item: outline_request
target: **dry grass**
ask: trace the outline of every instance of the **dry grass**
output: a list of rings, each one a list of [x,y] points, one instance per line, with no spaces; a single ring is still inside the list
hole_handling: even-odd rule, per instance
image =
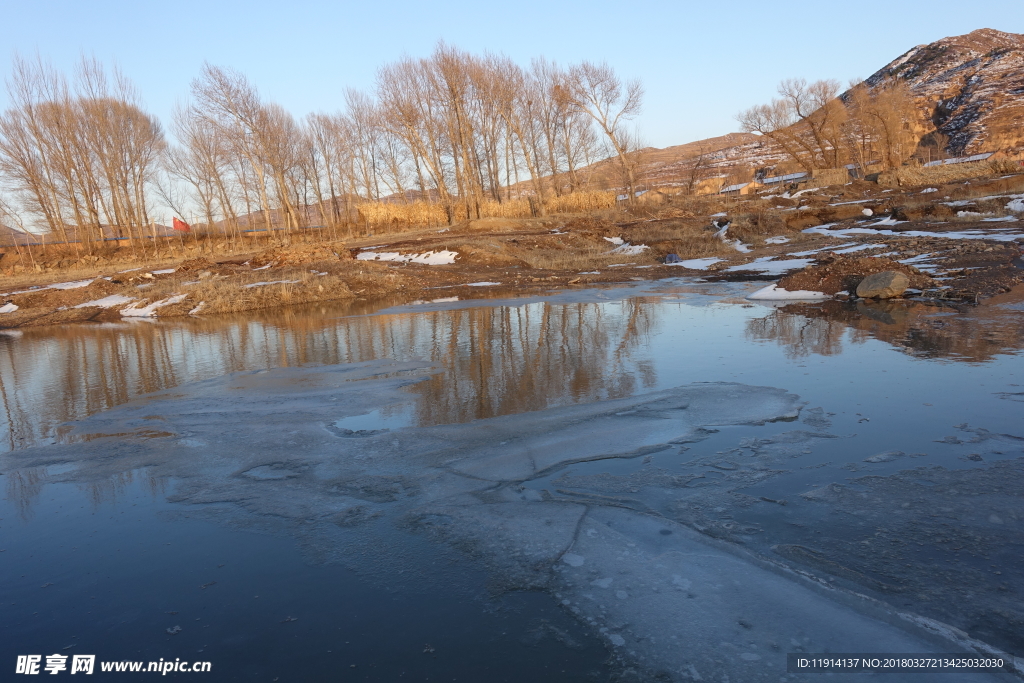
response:
[[[728,231],[730,236],[745,242],[761,243],[766,237],[785,234],[793,231],[789,229],[782,213],[772,209],[762,208],[756,211],[738,215],[734,217],[730,216],[731,220]]]
[[[605,242],[605,246],[590,244],[574,247],[570,249],[543,247],[523,252],[520,258],[533,268],[548,270],[590,271],[608,267],[613,264],[644,264],[653,263],[653,258],[649,252],[633,255],[611,254],[611,245]]]
[[[654,258],[661,258],[668,254],[673,253],[684,259],[708,257],[732,253],[732,249],[715,236],[715,229],[709,222],[696,219],[677,219],[638,224],[623,232],[623,238],[634,244],[645,244],[651,247],[650,256]]]
[[[1021,167],[1005,160],[983,161],[923,167],[907,166],[883,172],[879,175],[878,184],[884,187],[909,187],[956,182],[964,180],[1011,173],[1020,173]]]
[[[447,217],[442,206],[438,204],[419,202],[404,204],[378,203],[367,203],[360,205],[359,212],[362,219],[371,227],[378,228],[382,226],[409,227],[420,225],[432,226],[447,223]]]
[[[993,175],[1003,175],[1020,174],[1024,169],[1024,162],[1010,159],[999,159],[988,162]]]
[[[281,306],[351,298],[360,295],[376,295],[400,289],[406,284],[407,276],[381,265],[358,262],[326,261],[263,271],[240,270],[230,275],[214,275],[197,280],[194,273],[177,273],[155,281],[152,285],[141,290],[136,289],[135,294],[151,302],[179,294],[187,294],[187,299],[179,304],[159,309],[158,316],[183,315],[202,303],[203,314],[267,309]],[[251,286],[261,282],[270,282],[274,284]]]
[[[360,206],[360,215],[369,227],[376,229],[383,227],[398,228],[408,228],[416,226],[436,226],[448,223],[448,216],[440,203],[414,202],[409,204],[373,203],[368,202]],[[585,191],[549,199],[544,206],[549,214],[579,213],[612,208],[616,205],[615,194],[611,192]],[[534,214],[529,199],[516,199],[503,202],[485,200],[480,205],[480,218],[528,218]],[[469,216],[465,205],[456,205],[453,209],[453,221],[467,220]]]
[[[631,212],[634,216],[658,219],[700,219],[707,222],[711,215],[723,212],[733,214],[741,203],[734,198],[725,198],[713,195],[707,196],[698,196],[678,194],[670,197],[667,203],[656,206],[642,206],[634,207]],[[750,201],[744,198],[742,205]]]
[[[612,208],[616,207],[616,196],[614,192],[584,191],[550,199],[545,206],[548,212],[553,214],[566,213],[581,213]]]
[[[182,303],[157,309],[160,317],[185,314],[202,303],[202,313],[217,313],[266,309],[282,306],[381,294],[402,288],[410,278],[383,265],[355,262],[324,261],[262,271],[238,270],[230,274],[210,274],[200,279],[196,273],[175,273],[158,279],[141,289],[134,285],[123,285],[121,292],[139,298],[138,306],[184,293],[187,297]]]

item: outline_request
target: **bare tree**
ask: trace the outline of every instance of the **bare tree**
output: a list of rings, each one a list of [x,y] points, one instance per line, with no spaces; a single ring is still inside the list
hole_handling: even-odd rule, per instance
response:
[[[624,85],[610,66],[585,61],[570,69],[566,96],[572,105],[589,116],[603,132],[617,157],[623,174],[628,195],[631,201],[636,195],[636,161],[634,152],[638,150],[637,139],[625,128],[625,123],[639,115],[642,109],[643,87],[639,80],[631,80]]]
[[[5,182],[49,231],[65,242],[73,235],[86,246],[105,237],[107,228],[116,236],[138,234],[149,222],[147,191],[165,144],[158,120],[142,111],[135,88],[116,69],[111,80],[98,62],[82,59],[73,83],[40,60],[32,63],[17,59],[7,88],[13,105],[0,119],[0,171]]]
[[[908,86],[902,79],[870,87],[864,84],[854,88],[848,95],[852,117],[870,140],[883,168],[890,169],[903,165],[914,153],[917,140],[914,131],[916,108]]]
[[[743,131],[762,135],[776,144],[789,157],[807,172],[820,168],[833,168],[839,166],[842,153],[842,127],[847,111],[839,98],[839,82],[834,80],[820,80],[810,84],[803,79],[788,79],[779,84],[778,90],[780,97],[767,104],[754,106],[740,113],[737,117]]]

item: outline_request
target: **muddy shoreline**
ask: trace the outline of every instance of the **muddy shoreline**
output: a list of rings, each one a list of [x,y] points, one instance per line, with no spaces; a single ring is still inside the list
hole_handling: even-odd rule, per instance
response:
[[[692,199],[657,207],[528,219],[478,219],[445,227],[317,242],[309,236],[275,238],[255,251],[221,253],[230,246],[199,242],[146,263],[119,262],[120,254],[53,261],[35,272],[9,263],[26,255],[4,254],[0,301],[0,329],[81,322],[107,322],[139,317],[160,318],[257,310],[338,300],[404,299],[408,302],[521,294],[686,276],[709,281],[780,281],[780,287],[849,298],[862,276],[883,269],[901,269],[913,280],[906,298],[979,304],[1024,282],[1024,193],[1024,175],[933,188],[884,189],[859,181],[842,187],[792,190],[751,200]]]

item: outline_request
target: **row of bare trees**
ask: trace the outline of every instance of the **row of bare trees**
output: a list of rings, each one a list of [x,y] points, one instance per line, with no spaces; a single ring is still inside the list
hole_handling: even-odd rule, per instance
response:
[[[207,64],[192,85],[189,102],[175,110],[170,130],[175,142],[167,144],[158,120],[143,111],[134,87],[117,72],[109,78],[100,64],[85,59],[71,80],[40,61],[17,60],[8,86],[13,106],[0,117],[0,190],[6,194],[9,211],[62,239],[100,240],[104,237],[144,235],[157,202],[208,225],[218,224],[236,230],[264,226],[338,225],[355,220],[361,201],[428,201],[442,204],[449,219],[480,216],[482,204],[527,196],[540,213],[549,198],[584,189],[590,179],[585,168],[607,156],[621,173],[613,183],[635,193],[638,142],[628,125],[640,112],[644,90],[638,81],[624,83],[608,65],[585,62],[565,69],[539,58],[527,69],[500,55],[476,56],[441,43],[427,59],[406,58],[380,68],[373,94],[348,90],[341,113],[315,113],[301,120],[261,96],[254,84],[239,72]]]
[[[148,191],[166,146],[159,121],[142,110],[136,90],[121,74],[115,71],[111,79],[99,63],[83,59],[72,81],[40,62],[30,62],[17,59],[7,86],[13,106],[0,117],[0,184],[15,194],[15,201],[3,203],[8,206],[20,206],[35,216],[41,228],[66,241],[72,235],[86,241],[101,238],[103,225],[111,226],[118,236],[141,230],[149,224]]]
[[[744,131],[762,135],[776,145],[789,159],[808,172],[854,164],[863,171],[869,166],[887,169],[898,167],[910,159],[917,147],[920,112],[906,83],[898,80],[869,87],[864,82],[854,83],[842,94],[839,82],[833,79],[821,80],[809,84],[803,79],[786,79],[778,87],[779,97],[766,104],[754,106],[740,113],[737,117]]]

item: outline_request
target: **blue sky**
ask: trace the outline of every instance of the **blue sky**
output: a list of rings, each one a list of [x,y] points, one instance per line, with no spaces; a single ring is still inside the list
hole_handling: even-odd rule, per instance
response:
[[[786,77],[862,79],[914,45],[984,27],[1024,34],[1024,13],[1019,0],[977,0],[968,4],[943,0],[865,0],[855,3],[817,2],[659,2],[642,4],[521,0],[514,2],[309,2],[298,0],[282,3],[199,0],[164,2],[10,0],[0,25],[0,72],[7,76],[13,54],[38,55],[69,71],[83,52],[120,67],[138,85],[148,109],[166,122],[176,102],[186,100],[189,84],[205,61],[238,69],[251,78],[266,98],[279,102],[296,115],[340,109],[344,87],[372,89],[376,68],[405,54],[423,57],[441,39],[467,50],[503,52],[524,64],[541,55],[564,64],[586,59],[609,62],[623,77],[642,77],[647,93],[639,128],[648,144],[661,147],[734,131],[737,111],[772,98],[776,83]],[[0,107],[7,107],[6,94],[0,94]]]

